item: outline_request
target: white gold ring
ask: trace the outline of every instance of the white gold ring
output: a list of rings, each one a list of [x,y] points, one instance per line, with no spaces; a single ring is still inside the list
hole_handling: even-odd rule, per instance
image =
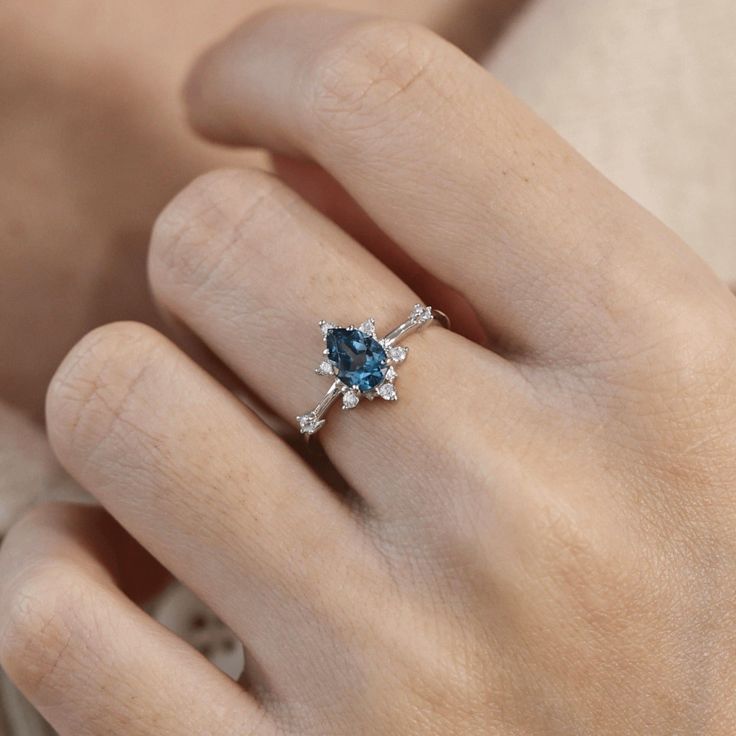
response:
[[[324,344],[323,359],[316,372],[320,375],[333,377],[333,383],[323,398],[313,410],[297,417],[301,433],[309,437],[321,429],[326,422],[324,417],[329,408],[341,397],[343,410],[353,410],[362,398],[395,401],[399,398],[394,384],[398,376],[397,367],[407,358],[408,348],[398,344],[404,337],[438,320],[449,327],[449,320],[443,313],[430,307],[416,304],[407,319],[380,339],[376,335],[375,319],[368,319],[357,327],[352,325],[345,327],[324,320],[319,323]]]

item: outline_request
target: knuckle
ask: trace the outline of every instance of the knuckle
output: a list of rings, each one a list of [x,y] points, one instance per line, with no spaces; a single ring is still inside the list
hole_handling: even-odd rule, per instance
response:
[[[689,272],[680,267],[667,271],[657,280],[648,277],[635,262],[620,268],[626,275],[613,282],[614,288],[624,281],[618,297],[620,310],[626,314],[625,337],[640,348],[633,356],[635,363],[638,358],[644,366],[662,366],[664,371],[680,378],[692,372],[697,365],[718,365],[730,345],[734,345],[734,320],[733,297],[724,289],[719,289],[717,281],[708,270],[693,266]]]
[[[662,349],[673,359],[682,362],[684,367],[700,359],[709,362],[716,356],[723,354],[723,347],[733,342],[734,326],[734,311],[730,293],[725,300],[710,280],[703,285],[703,279],[694,274],[691,282],[682,279],[652,292],[649,303],[645,304],[644,311],[651,333],[660,336]]]
[[[371,127],[390,115],[397,115],[405,107],[404,115],[410,114],[412,106],[405,106],[405,97],[415,83],[425,74],[442,47],[440,41],[429,31],[418,26],[394,21],[367,20],[350,27],[324,48],[305,69],[306,83],[303,87],[307,96],[306,107],[319,127],[358,129]]]
[[[562,598],[563,605],[582,619],[601,629],[613,626],[623,617],[649,607],[655,591],[651,583],[654,577],[649,574],[650,565],[642,546],[634,539],[619,540],[602,526],[581,518],[559,503],[551,501],[536,511],[533,549],[534,565],[541,580],[552,581],[556,596]]]
[[[698,430],[714,428],[716,418],[727,421],[727,426],[732,427],[736,416],[736,383],[733,378],[736,365],[736,341],[732,318],[714,305],[710,297],[702,297],[699,302],[671,300],[641,332],[644,337],[643,346],[622,368],[628,375],[628,381],[622,385],[636,388],[633,399],[641,399],[642,392],[646,395],[650,416],[670,423],[674,417],[678,418],[677,428]],[[709,408],[708,419],[697,408]],[[631,402],[632,395],[628,392],[625,397]]]
[[[229,249],[242,247],[247,230],[259,220],[268,219],[273,211],[277,193],[283,193],[284,189],[273,175],[256,169],[212,171],[196,179],[178,195],[163,211],[154,225],[149,258],[149,277],[154,291],[164,303],[175,301],[182,288],[187,293],[206,284],[227,259]]]
[[[669,353],[681,366],[683,375],[692,374],[702,379],[707,383],[711,383],[714,378],[720,378],[726,368],[731,375],[731,368],[736,358],[735,324],[731,316],[716,308],[714,304],[708,305],[701,303],[681,313],[672,336],[675,340],[670,340]]]
[[[85,654],[85,640],[88,634],[78,613],[85,594],[74,574],[62,563],[44,560],[28,568],[13,583],[4,598],[0,623],[0,663],[8,675],[24,693],[36,702],[58,695],[63,696],[65,686]]]
[[[610,322],[599,331],[598,348],[594,348],[585,359],[584,374],[586,380],[591,377],[602,387],[601,394],[593,393],[596,408],[630,411],[625,430],[653,428],[661,433],[662,423],[677,419],[677,428],[693,427],[694,410],[705,400],[713,400],[721,409],[721,417],[736,411],[736,383],[733,378],[736,361],[736,312],[732,296],[709,274],[703,275],[694,267],[690,274],[678,271],[677,276],[667,273],[656,281],[634,263],[615,269],[605,301]]]
[[[113,431],[125,414],[128,402],[139,388],[148,366],[155,362],[165,339],[153,329],[138,323],[114,323],[96,329],[80,341],[67,357],[50,384],[46,409],[49,437],[58,455],[63,459],[71,453],[87,455],[102,443]]]

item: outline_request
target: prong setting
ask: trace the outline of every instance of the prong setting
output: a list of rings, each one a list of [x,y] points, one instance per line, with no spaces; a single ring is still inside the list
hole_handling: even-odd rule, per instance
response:
[[[412,309],[407,319],[379,340],[377,336],[375,318],[368,318],[358,325],[342,326],[330,321],[320,320],[319,325],[325,347],[322,352],[323,359],[314,372],[319,375],[332,377],[333,383],[325,396],[312,411],[297,417],[300,432],[308,437],[320,430],[325,424],[324,415],[333,403],[340,398],[343,410],[351,410],[357,407],[361,399],[373,400],[379,398],[385,401],[396,401],[398,396],[394,381],[398,378],[397,366],[403,363],[408,355],[408,348],[397,343],[405,336],[423,327],[436,318],[432,308],[417,303]]]
[[[401,346],[392,346],[388,348],[388,356],[390,360],[393,364],[399,364],[404,362],[408,354],[408,348]]]
[[[374,318],[370,318],[362,323],[357,329],[367,335],[374,338],[376,337],[376,327]]]
[[[433,319],[433,312],[431,307],[425,306],[417,303],[413,308],[409,319],[415,324],[420,326],[427,323]]]
[[[309,436],[319,431],[326,422],[326,420],[318,418],[315,412],[310,412],[310,413],[296,417],[299,424],[301,434]]]
[[[319,375],[326,376],[335,374],[335,368],[333,364],[329,361],[326,360],[321,362],[321,364],[314,371]]]
[[[343,410],[350,410],[356,407],[360,400],[360,393],[352,389],[349,389],[343,392],[342,405]]]
[[[396,390],[393,384],[388,382],[386,382],[377,388],[377,393],[379,397],[387,401],[396,401],[398,397]]]
[[[336,329],[337,325],[331,322],[323,320],[320,320],[319,325],[323,336],[323,340],[326,339],[327,333],[331,330]]]

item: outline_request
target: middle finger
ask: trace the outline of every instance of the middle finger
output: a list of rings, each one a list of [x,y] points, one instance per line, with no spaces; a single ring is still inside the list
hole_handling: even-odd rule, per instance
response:
[[[466,296],[507,353],[546,365],[593,365],[647,348],[662,335],[662,322],[671,319],[673,301],[703,304],[703,293],[721,294],[721,286],[701,261],[658,222],[603,177],[478,65],[439,37],[420,27],[329,10],[283,9],[254,17],[203,57],[188,84],[189,112],[195,127],[210,138],[236,144],[265,146],[275,152],[311,157],[336,178],[383,231],[421,265]]]

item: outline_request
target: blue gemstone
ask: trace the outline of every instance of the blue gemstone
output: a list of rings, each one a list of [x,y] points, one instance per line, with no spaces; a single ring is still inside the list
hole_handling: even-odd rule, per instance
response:
[[[368,392],[382,382],[388,368],[386,352],[377,340],[359,330],[339,328],[327,331],[326,339],[329,360],[337,367],[337,377],[344,383],[351,387],[357,386],[361,392]]]

